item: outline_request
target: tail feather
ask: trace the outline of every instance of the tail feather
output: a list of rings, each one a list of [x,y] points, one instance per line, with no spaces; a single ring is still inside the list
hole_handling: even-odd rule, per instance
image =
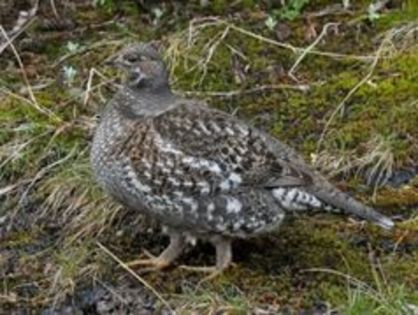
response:
[[[324,203],[336,208],[343,210],[345,213],[354,215],[374,223],[386,229],[390,229],[394,227],[394,222],[389,218],[370,207],[364,205],[347,194],[339,190],[327,182],[322,182],[320,185],[316,184],[306,188],[307,191],[312,194]]]

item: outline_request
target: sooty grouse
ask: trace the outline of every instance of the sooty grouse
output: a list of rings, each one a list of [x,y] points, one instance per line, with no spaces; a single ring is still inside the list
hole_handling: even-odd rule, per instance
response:
[[[278,227],[287,213],[320,211],[345,213],[371,221],[385,228],[391,228],[394,224],[392,220],[355,200],[332,185],[317,172],[309,168],[295,151],[271,136],[228,114],[208,107],[204,102],[183,98],[171,92],[166,67],[160,55],[151,44],[140,43],[126,47],[111,59],[112,63],[126,71],[127,77],[124,87],[109,102],[101,116],[101,121],[95,134],[91,155],[92,164],[98,181],[110,195],[126,206],[155,218],[166,227],[170,238],[170,244],[159,257],[136,261],[132,264],[149,264],[156,268],[164,268],[179,256],[190,238],[208,239],[216,248],[216,267],[207,269],[220,272],[231,263],[231,239],[236,238],[245,238],[274,230]]]

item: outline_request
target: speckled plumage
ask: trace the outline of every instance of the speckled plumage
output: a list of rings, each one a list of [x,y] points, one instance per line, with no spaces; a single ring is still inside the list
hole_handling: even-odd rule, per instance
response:
[[[179,251],[183,248],[184,234],[225,241],[235,237],[247,237],[273,230],[280,224],[287,213],[313,211],[343,212],[364,218],[388,228],[394,224],[391,220],[336,189],[319,174],[309,168],[296,152],[276,139],[225,113],[208,107],[205,103],[177,96],[170,91],[165,65],[151,45],[139,44],[128,47],[117,56],[116,62],[128,72],[128,81],[106,107],[95,135],[91,155],[92,165],[98,180],[111,195],[125,205],[154,217],[173,232],[169,235],[181,238]]]

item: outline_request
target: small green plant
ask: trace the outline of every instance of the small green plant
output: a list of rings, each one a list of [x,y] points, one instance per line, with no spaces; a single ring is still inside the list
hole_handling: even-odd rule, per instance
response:
[[[102,8],[106,10],[107,11],[111,11],[113,10],[115,6],[115,2],[112,0],[93,0],[93,6],[97,8]]]
[[[369,20],[372,21],[377,20],[380,16],[379,11],[382,7],[381,8],[382,4],[380,3],[370,3],[370,4],[367,11],[368,17]]]
[[[153,24],[156,25],[158,24],[160,20],[164,13],[164,12],[161,8],[157,7],[154,7],[152,10],[153,16],[154,14]]]
[[[298,17],[301,13],[305,5],[306,5],[311,1],[309,0],[292,0],[288,2],[287,2],[285,6],[278,12],[278,16],[282,19],[287,20],[293,20]]]
[[[77,43],[70,41],[68,42],[67,43],[66,48],[69,53],[74,53],[80,49],[80,45]]]
[[[277,19],[274,16],[270,15],[269,15],[267,19],[266,19],[264,23],[265,23],[266,26],[269,30],[273,30],[277,23]]]
[[[69,86],[71,86],[73,83],[77,74],[77,70],[72,66],[71,65],[69,66],[65,66],[63,67],[64,77],[64,82]]]
[[[103,6],[108,2],[110,1],[108,0],[93,0],[93,4],[95,7],[99,7]]]

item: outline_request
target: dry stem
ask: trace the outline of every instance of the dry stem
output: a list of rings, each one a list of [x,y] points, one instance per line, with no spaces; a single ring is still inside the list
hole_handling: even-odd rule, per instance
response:
[[[122,261],[113,253],[107,248],[99,242],[95,242],[101,250],[102,250],[115,261],[124,269],[129,273],[136,279],[145,287],[153,293],[170,311],[173,311],[171,307],[167,301],[158,293],[159,292],[147,282]]]

